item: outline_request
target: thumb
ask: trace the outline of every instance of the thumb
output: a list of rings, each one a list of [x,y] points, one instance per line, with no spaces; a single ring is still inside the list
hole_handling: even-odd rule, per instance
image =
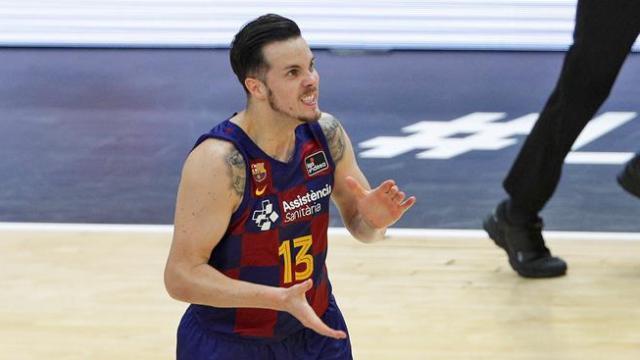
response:
[[[367,190],[354,178],[350,176],[346,176],[345,179],[347,185],[350,191],[355,194],[356,197],[359,198],[366,196],[367,192]]]
[[[301,283],[294,285],[293,287],[296,293],[300,293],[304,294],[305,293],[312,288],[313,284],[313,280],[311,279],[309,279]]]

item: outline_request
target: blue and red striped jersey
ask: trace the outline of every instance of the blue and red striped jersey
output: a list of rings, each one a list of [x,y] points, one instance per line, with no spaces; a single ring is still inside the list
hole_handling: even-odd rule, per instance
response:
[[[262,151],[238,125],[226,120],[199,138],[194,147],[210,137],[232,142],[244,158],[247,172],[244,194],[239,208],[233,213],[226,233],[211,253],[209,264],[231,278],[271,286],[288,287],[312,277],[314,285],[307,293],[307,299],[318,316],[322,316],[327,308],[331,287],[325,264],[327,252],[327,232],[329,221],[329,203],[333,185],[334,163],[325,137],[318,122],[303,123],[295,129],[295,149],[292,159],[286,163],[274,159]],[[245,308],[219,308],[202,305],[191,305],[200,323],[212,332],[236,336],[267,340],[279,340],[301,329],[303,325],[288,313],[267,309]]]

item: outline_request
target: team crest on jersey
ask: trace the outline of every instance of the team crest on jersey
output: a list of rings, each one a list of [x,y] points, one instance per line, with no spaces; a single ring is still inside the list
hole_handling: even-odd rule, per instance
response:
[[[325,153],[321,150],[305,157],[304,161],[306,170],[309,177],[313,176],[325,170],[329,167],[327,159]]]
[[[256,162],[251,164],[251,172],[253,177],[255,181],[259,183],[265,180],[267,176],[267,171],[264,162]]]

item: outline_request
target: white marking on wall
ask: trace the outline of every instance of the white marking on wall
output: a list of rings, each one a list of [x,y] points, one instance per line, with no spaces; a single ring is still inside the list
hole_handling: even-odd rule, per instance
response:
[[[401,128],[402,132],[411,134],[406,136],[380,136],[358,143],[360,148],[366,149],[358,154],[363,158],[391,158],[418,150],[415,157],[419,159],[450,159],[469,152],[478,150],[489,151],[496,151],[516,144],[520,141],[514,136],[525,136],[529,133],[539,114],[533,113],[508,121],[499,121],[505,119],[505,113],[491,112],[477,112],[449,121],[423,121]],[[607,112],[593,119],[578,138],[573,148],[575,150],[585,146],[636,117],[636,112]],[[619,164],[630,158],[633,153],[590,152],[586,153],[573,151],[569,153],[567,162],[579,164]]]
[[[622,125],[636,117],[636,112],[607,112],[591,120],[572,146],[572,150],[576,150],[616,128]]]
[[[634,156],[634,152],[570,152],[565,159],[565,163],[574,164],[583,164],[606,165],[614,165],[623,164],[630,160]]]

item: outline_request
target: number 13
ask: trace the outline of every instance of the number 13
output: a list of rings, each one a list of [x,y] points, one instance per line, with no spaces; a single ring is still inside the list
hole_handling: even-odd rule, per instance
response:
[[[296,271],[293,275],[291,240],[284,240],[278,249],[279,253],[279,256],[283,256],[284,262],[284,283],[287,284],[293,282],[293,277],[295,274],[295,280],[300,281],[305,280],[311,276],[313,272],[314,262],[313,256],[308,252],[312,244],[312,239],[311,234],[293,239],[293,244],[294,248],[300,248],[295,257],[295,265],[305,264],[305,269],[302,271]]]

